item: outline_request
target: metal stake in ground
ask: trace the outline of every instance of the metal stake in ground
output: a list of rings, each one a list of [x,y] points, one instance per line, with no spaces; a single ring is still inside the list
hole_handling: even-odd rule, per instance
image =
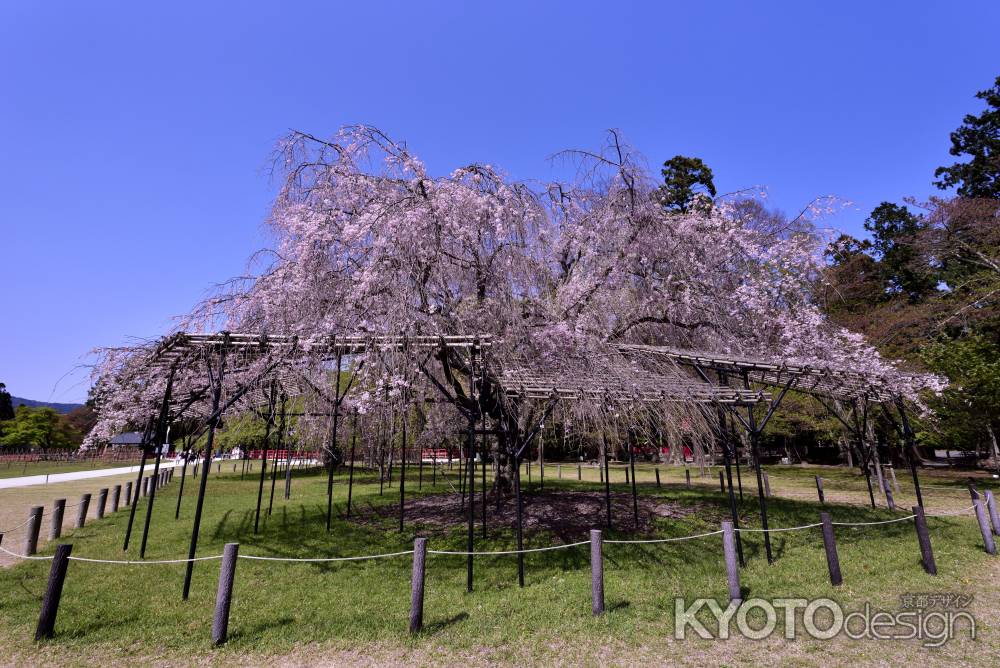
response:
[[[53,558],[46,590],[42,604],[38,623],[35,634],[35,641],[53,637],[56,618],[72,548],[72,544],[62,544],[57,546],[55,554]]]

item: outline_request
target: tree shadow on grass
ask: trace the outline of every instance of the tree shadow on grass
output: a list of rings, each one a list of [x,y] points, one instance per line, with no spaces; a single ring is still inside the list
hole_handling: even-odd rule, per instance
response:
[[[441,631],[457,623],[464,621],[469,618],[469,614],[466,612],[462,612],[448,618],[440,620],[424,625],[422,632],[424,634],[431,635]]]

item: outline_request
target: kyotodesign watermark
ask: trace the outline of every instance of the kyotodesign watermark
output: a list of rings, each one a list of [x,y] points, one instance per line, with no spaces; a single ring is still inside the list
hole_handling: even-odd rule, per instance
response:
[[[804,637],[825,640],[844,635],[850,639],[899,640],[920,640],[925,647],[939,647],[961,634],[975,640],[977,630],[975,617],[965,609],[974,600],[970,594],[904,594],[901,598],[901,610],[875,610],[867,601],[861,610],[846,611],[840,603],[831,599],[778,598],[772,599],[753,598],[743,601],[733,601],[725,608],[712,598],[693,599],[675,598],[675,639],[685,639],[690,632],[703,639],[727,639],[735,635],[751,639],[762,639],[772,636],[778,629],[779,614],[782,620],[781,632],[787,640]]]

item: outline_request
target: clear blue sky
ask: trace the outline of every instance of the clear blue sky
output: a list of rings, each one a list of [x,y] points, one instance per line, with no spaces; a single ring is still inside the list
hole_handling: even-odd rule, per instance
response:
[[[791,212],[818,195],[835,194],[857,203],[833,222],[857,234],[867,211],[881,201],[930,194],[933,168],[948,162],[948,133],[980,105],[972,96],[1000,74],[1000,2],[603,3],[275,2],[8,2],[0,4],[0,378],[15,395],[54,401],[82,400],[88,387],[79,373],[66,377],[94,346],[122,344],[129,337],[157,337],[213,283],[241,272],[249,253],[264,243],[261,224],[274,190],[264,171],[274,141],[293,127],[324,135],[347,123],[371,123],[409,143],[437,174],[471,161],[489,161],[518,178],[549,178],[547,156],[564,147],[595,147],[608,127],[617,127],[654,165],[678,153],[700,156],[714,169],[720,191],[766,184],[772,204]]]

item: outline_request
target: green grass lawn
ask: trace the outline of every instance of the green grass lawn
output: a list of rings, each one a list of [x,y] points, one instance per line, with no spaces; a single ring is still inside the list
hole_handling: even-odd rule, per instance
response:
[[[446,663],[460,656],[468,663],[552,663],[565,651],[586,663],[630,663],[629,648],[661,646],[673,633],[674,596],[713,597],[728,602],[720,535],[679,543],[605,546],[606,614],[595,619],[590,612],[589,546],[526,555],[527,586],[518,588],[516,557],[477,557],[474,593],[465,593],[465,558],[442,555],[428,556],[424,632],[412,638],[407,632],[411,560],[409,556],[363,562],[303,564],[239,560],[227,646],[215,650],[209,644],[219,565],[218,561],[196,562],[190,601],[181,601],[184,565],[122,566],[71,562],[54,639],[38,647],[31,641],[50,562],[25,562],[0,571],[0,648],[0,658],[57,663],[108,661],[121,657],[199,662],[268,661],[267,657],[291,655],[306,663],[333,651],[333,662],[349,663],[383,653],[382,663],[417,651],[423,663]],[[413,513],[427,522],[408,522],[400,533],[396,511],[398,487],[380,489],[370,473],[356,476],[353,519],[345,519],[346,477],[337,473],[333,530],[325,533],[325,474],[296,471],[290,501],[282,499],[282,480],[278,482],[273,514],[263,519],[260,534],[252,533],[257,480],[227,473],[210,478],[198,555],[220,554],[226,542],[239,542],[241,554],[293,557],[348,556],[409,550],[416,535],[428,535],[430,549],[464,550],[466,537],[461,514],[435,513],[458,483],[457,470],[418,491],[415,470],[407,476],[408,497],[437,495]],[[837,530],[844,586],[829,585],[819,529],[772,534],[777,563],[767,565],[759,533],[743,534],[748,566],[740,572],[746,597],[832,597],[855,609],[866,602],[896,610],[903,592],[981,591],[979,575],[995,567],[996,559],[984,553],[976,524],[968,516],[928,519],[940,576],[934,578],[922,572],[912,522]],[[729,512],[715,477],[697,478],[690,489],[683,484],[683,469],[661,469],[662,488],[656,488],[652,466],[642,466],[638,482],[644,504],[665,504],[671,516],[654,518],[642,538],[681,536],[716,530]],[[186,557],[197,487],[188,479],[180,519],[174,520],[178,476],[158,494],[146,559]],[[75,556],[120,559],[126,511],[67,534]],[[816,471],[829,480],[831,489],[859,483],[853,474],[826,468],[775,467],[769,470],[774,493],[808,491]],[[557,495],[604,490],[596,480],[576,482],[575,466],[564,467],[561,480],[549,464],[542,496],[534,473],[528,505],[540,508]],[[534,528],[527,535],[527,548],[585,540],[585,527],[603,528],[604,514],[599,512],[564,526],[559,522]],[[772,528],[818,522],[819,504],[804,498],[771,498],[768,512]],[[826,504],[835,521],[864,523],[902,515],[843,503]],[[477,515],[476,550],[513,549],[514,532],[491,515],[488,538],[482,538]],[[745,495],[740,507],[746,527],[760,526],[754,483],[744,475]],[[621,469],[614,476],[617,523],[632,515]],[[805,653],[821,663],[836,663],[831,643]],[[760,652],[768,644],[730,645],[727,652]],[[963,505],[942,495],[940,507],[928,502],[929,512]],[[635,537],[625,529],[607,531],[605,539]],[[859,650],[850,644],[841,658],[848,664]],[[626,653],[602,659],[602,648],[617,648]],[[863,479],[851,502],[862,502]],[[995,636],[986,633],[991,651],[996,651]],[[706,650],[709,662],[727,662]],[[317,655],[302,654],[304,646],[314,648]]]
[[[0,479],[7,478],[74,472],[78,471],[125,467],[139,464],[139,460],[129,461],[108,461],[95,459],[88,461],[50,461],[28,462],[0,462]]]

